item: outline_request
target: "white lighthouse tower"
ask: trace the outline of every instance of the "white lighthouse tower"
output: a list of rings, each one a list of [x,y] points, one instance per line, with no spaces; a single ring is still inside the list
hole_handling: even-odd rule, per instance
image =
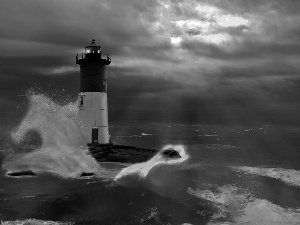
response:
[[[110,65],[111,61],[110,57],[108,55],[104,58],[102,58],[101,47],[96,44],[94,39],[89,46],[85,47],[85,53],[82,53],[80,60],[76,55],[76,64],[80,64],[80,90],[78,102],[78,109],[79,117],[84,127],[84,129],[90,145],[104,145],[110,143],[110,137],[108,129],[107,92],[107,84],[106,65]]]

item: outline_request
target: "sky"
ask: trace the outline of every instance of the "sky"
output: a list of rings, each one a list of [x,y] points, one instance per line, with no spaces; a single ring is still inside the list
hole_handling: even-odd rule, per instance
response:
[[[108,78],[109,121],[142,121],[165,122],[191,124],[300,124],[300,0],[181,0],[51,0],[47,1],[35,0],[0,0],[0,123],[9,121],[18,122],[26,111],[26,101],[24,95],[29,88],[41,88],[42,92],[54,98],[61,95],[71,101],[76,101],[79,89],[79,67],[75,63],[75,54],[83,52],[85,46],[89,45],[93,38],[102,48],[102,52],[111,54],[112,62],[107,68]]]

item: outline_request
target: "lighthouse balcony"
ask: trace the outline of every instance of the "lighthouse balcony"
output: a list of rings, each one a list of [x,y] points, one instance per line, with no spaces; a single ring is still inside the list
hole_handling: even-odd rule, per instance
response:
[[[76,59],[76,64],[80,64],[79,65],[87,63],[94,63],[101,62],[106,65],[109,65],[111,62],[111,58],[107,53],[106,58],[102,58],[101,53],[101,52],[99,53],[82,53],[80,57],[77,54]]]

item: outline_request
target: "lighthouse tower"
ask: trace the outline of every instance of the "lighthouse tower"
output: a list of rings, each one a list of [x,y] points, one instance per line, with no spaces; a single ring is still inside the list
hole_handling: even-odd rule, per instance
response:
[[[95,145],[101,145],[110,143],[110,137],[108,129],[108,122],[107,99],[107,83],[106,66],[110,64],[111,60],[107,54],[105,58],[102,58],[101,47],[95,43],[95,40],[92,40],[92,43],[85,48],[85,53],[82,53],[80,58],[76,55],[76,64],[80,64],[80,90],[78,102],[78,109],[79,117],[84,127],[85,132],[89,142],[88,144]]]

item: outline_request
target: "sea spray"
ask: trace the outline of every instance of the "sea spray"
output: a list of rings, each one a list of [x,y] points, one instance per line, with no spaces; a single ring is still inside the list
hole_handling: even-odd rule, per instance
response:
[[[125,176],[132,174],[136,174],[142,177],[146,177],[150,170],[154,167],[160,164],[173,164],[180,163],[188,159],[188,155],[187,155],[183,146],[179,145],[167,145],[151,159],[149,161],[132,165],[121,170],[119,174],[115,177],[115,180],[119,179]],[[179,153],[180,157],[175,159],[171,158],[171,159],[166,157],[162,155],[162,151],[166,150],[170,150],[169,149],[175,150]]]
[[[62,222],[48,221],[33,219],[27,219],[25,220],[8,221],[1,221],[1,225],[27,225],[25,224],[32,225],[72,225],[75,223],[69,222]]]
[[[188,187],[187,192],[191,195],[200,199],[204,199],[214,204],[218,209],[211,218],[209,225],[243,225],[259,225],[263,224],[268,225],[279,225],[283,224],[296,225],[300,224],[300,215],[299,210],[296,209],[284,208],[265,199],[260,199],[253,197],[251,193],[246,190],[230,185],[225,185],[219,187],[213,191],[208,189],[204,190],[198,188],[194,190]]]
[[[29,153],[18,154],[17,149],[15,152],[16,154],[12,157],[7,158],[3,163],[3,168],[8,171],[17,171],[32,170],[38,172],[47,172],[56,174],[63,177],[77,177],[83,172],[92,172],[99,171],[99,165],[90,155],[86,154],[86,144],[87,142],[80,123],[77,116],[77,108],[76,103],[71,103],[61,106],[42,94],[29,93],[27,96],[29,100],[29,110],[21,123],[11,134],[13,140],[18,144],[22,144],[22,140],[27,133],[33,130],[38,132],[41,136],[42,142],[41,146]]]
[[[243,166],[241,167],[232,167],[232,169],[238,172],[250,173],[248,174],[263,176],[278,179],[289,185],[300,187],[300,171],[291,169],[277,168],[271,168],[255,167],[251,167]]]

